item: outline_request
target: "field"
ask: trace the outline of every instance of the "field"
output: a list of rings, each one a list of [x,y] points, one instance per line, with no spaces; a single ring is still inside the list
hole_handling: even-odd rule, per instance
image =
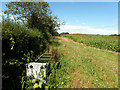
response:
[[[79,17],[81,17],[82,13],[78,13],[79,6],[75,10],[73,6],[70,10],[63,11],[68,4],[58,3],[66,6],[61,9],[63,13],[63,17],[58,17],[61,13],[59,8],[54,8],[52,7],[57,6],[52,3],[46,2],[38,2],[40,3],[32,2],[10,2],[2,4],[3,9],[1,13],[2,20],[0,22],[0,33],[2,29],[2,37],[0,38],[2,41],[2,90],[34,90],[39,89],[43,90],[56,88],[55,90],[59,88],[115,88],[119,88],[118,81],[118,55],[120,51],[118,40],[119,37],[114,34],[110,36],[106,35],[99,35],[77,34],[69,34],[71,29],[73,33],[79,30],[86,30],[86,33],[89,33],[91,31],[100,30],[101,32],[95,32],[99,34],[101,33],[110,34],[105,30],[106,33],[102,32],[105,29],[89,28],[89,26],[82,26],[83,22],[79,27],[76,21],[77,19],[79,22]],[[103,23],[97,26],[103,27],[105,28],[112,25],[107,25],[107,21],[105,25]],[[28,66],[28,64],[33,62],[40,65],[40,67],[32,65]],[[70,16],[74,14],[70,14],[72,10],[77,11],[74,15],[79,16]],[[41,65],[40,63],[44,63],[50,59],[49,63],[50,64],[46,63],[48,65]],[[26,76],[29,74],[25,70],[29,69],[32,75]],[[62,31],[63,28],[65,32],[58,33],[59,28]],[[52,9],[56,9],[58,12],[54,13]],[[48,52],[50,56],[44,55]],[[97,22],[93,20],[95,18],[92,18],[92,22]],[[91,16],[92,15],[84,14],[85,15]],[[81,11],[85,11],[82,8]],[[66,11],[70,11],[70,13],[66,12]],[[70,17],[66,18],[66,15]],[[46,68],[46,74],[44,71]],[[62,21],[65,19],[67,21]],[[88,17],[88,19],[92,17]],[[64,16],[65,13],[67,14]],[[92,25],[96,26],[95,24]]]
[[[57,40],[60,42],[58,43],[60,44],[51,46],[54,47],[58,48],[59,53],[60,53],[62,58],[60,59],[61,67],[61,68],[56,70],[56,79],[52,81],[52,79],[51,78],[51,82],[53,82],[60,88],[118,88],[118,53],[114,52],[109,52],[103,49],[99,49],[88,46],[87,46],[84,44],[79,43],[72,40],[68,38],[64,37],[57,37]],[[66,37],[68,37],[72,36],[74,39],[73,35],[70,35]],[[76,35],[75,37],[81,37],[77,35]],[[90,36],[93,37],[95,36]],[[114,38],[116,38],[115,36]],[[98,37],[97,39],[99,39]],[[87,39],[87,36],[86,37]],[[84,40],[85,42],[85,39]],[[48,81],[49,83],[49,80]]]
[[[103,49],[111,50],[114,51],[118,51],[116,52],[120,51],[120,47],[119,49],[120,45],[118,45],[118,36],[112,36],[98,35],[84,35],[80,34],[82,35],[78,34],[74,34],[76,35],[64,35],[64,37],[67,37],[74,40],[75,41],[86,44],[87,45],[98,48]]]

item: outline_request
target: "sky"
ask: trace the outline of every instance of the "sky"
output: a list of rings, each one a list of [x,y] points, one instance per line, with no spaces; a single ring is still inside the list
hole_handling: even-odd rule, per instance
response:
[[[55,15],[59,17],[61,21],[65,21],[67,23],[63,26],[61,26],[61,30],[58,31],[59,33],[64,32],[75,33],[92,34],[106,34],[104,35],[111,34],[117,34],[118,32],[118,3],[116,2],[50,2],[49,4],[54,15]]]
[[[74,33],[87,34],[99,34],[103,35],[118,34],[118,2],[48,2],[53,13],[52,13],[53,15],[58,17],[60,21],[61,22],[65,22],[65,24],[60,26],[60,30],[58,30],[59,33],[64,32],[68,32],[72,34]],[[6,9],[5,4],[7,3],[2,2],[2,11],[4,11]],[[2,12],[0,12],[0,16],[1,14]],[[1,7],[0,10],[1,11]]]

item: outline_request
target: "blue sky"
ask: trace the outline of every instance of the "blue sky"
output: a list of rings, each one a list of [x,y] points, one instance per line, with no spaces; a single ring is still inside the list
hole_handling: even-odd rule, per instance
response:
[[[66,23],[66,25],[62,27],[60,28],[62,29],[58,31],[61,32],[65,32],[74,33],[97,34],[109,34],[118,33],[118,3],[116,2],[62,2],[52,2],[48,5],[50,5],[51,9],[52,10],[54,15],[57,15],[60,19],[61,21],[65,21]]]
[[[118,32],[118,3],[116,2],[49,2],[50,7],[53,13],[53,15],[58,16],[61,22],[64,21],[65,21],[65,25],[64,25],[60,27],[62,29],[58,30],[59,33],[64,32],[75,33],[92,34],[102,34],[106,35],[113,34],[117,34]],[[5,10],[5,3],[2,2],[2,10]]]

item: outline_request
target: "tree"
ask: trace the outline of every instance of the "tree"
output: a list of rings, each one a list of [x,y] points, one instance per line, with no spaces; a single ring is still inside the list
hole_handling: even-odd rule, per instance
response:
[[[67,32],[63,32],[61,33],[59,34],[61,35],[70,34]]]
[[[52,12],[51,12],[49,4],[46,2],[11,2],[6,5],[8,8],[9,9],[4,12],[6,14],[12,14],[15,20],[20,20],[29,28],[35,28],[39,29],[39,31],[43,33],[46,39],[49,38],[46,36],[50,36],[51,33],[52,37],[53,36],[55,35],[57,30],[59,29],[60,23],[56,22],[58,21],[58,18],[52,15]],[[50,33],[49,35],[48,32]]]
[[[21,75],[23,74],[23,70],[25,70],[25,64],[31,61],[34,61],[38,56],[39,55],[45,52],[46,46],[48,42],[49,42],[51,37],[57,33],[57,27],[58,29],[60,24],[57,21],[57,17],[53,17],[49,8],[49,4],[45,2],[11,2],[6,5],[9,8],[5,12],[8,16],[5,20],[3,16],[2,25],[2,37],[3,51],[2,55],[3,63],[2,65],[3,69],[2,77],[3,83],[3,89],[7,89],[6,90],[10,88],[13,89],[21,89]],[[9,18],[9,14],[12,14],[15,20],[15,23],[14,21]],[[24,22],[22,23],[16,22],[17,20],[21,20]]]

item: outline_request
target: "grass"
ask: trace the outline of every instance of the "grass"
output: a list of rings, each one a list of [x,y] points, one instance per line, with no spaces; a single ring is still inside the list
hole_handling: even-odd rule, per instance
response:
[[[98,35],[86,35],[82,34],[84,35],[80,34],[75,34],[71,35],[64,35],[64,37],[67,37],[74,40],[75,41],[86,44],[87,45],[92,46],[97,48],[106,49],[114,51],[118,51],[116,52],[120,51],[120,47],[119,49],[120,45],[118,43],[118,36],[112,36]]]
[[[105,51],[105,50],[93,48],[92,47],[88,47],[84,45],[78,43],[64,37],[60,37],[56,38],[59,39],[59,45],[54,45],[52,46],[58,48],[59,53],[63,56],[62,57],[60,60],[61,66],[56,72],[56,80],[51,79],[51,82],[57,86],[59,88],[118,88],[118,55],[115,53]]]

